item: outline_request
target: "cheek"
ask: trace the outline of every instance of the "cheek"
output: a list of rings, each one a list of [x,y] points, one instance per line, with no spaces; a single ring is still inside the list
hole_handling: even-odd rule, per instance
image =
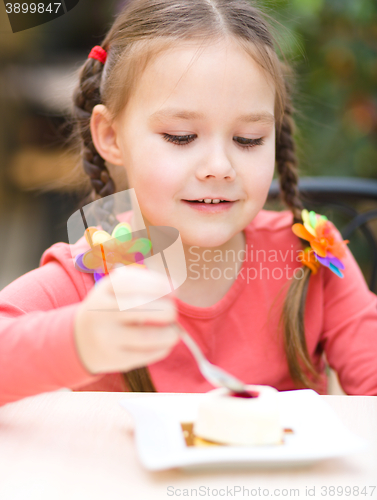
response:
[[[268,147],[263,147],[258,151],[252,152],[249,159],[244,167],[244,178],[248,191],[253,194],[253,198],[264,197],[268,191],[272,181],[275,167],[275,148],[273,143]]]
[[[184,170],[175,160],[159,152],[157,148],[148,147],[133,155],[131,172],[129,176],[130,184],[135,190],[139,202],[143,209],[152,213],[158,206],[158,210],[163,212],[165,206],[171,202],[176,194],[182,187],[183,179],[179,172],[183,174]]]

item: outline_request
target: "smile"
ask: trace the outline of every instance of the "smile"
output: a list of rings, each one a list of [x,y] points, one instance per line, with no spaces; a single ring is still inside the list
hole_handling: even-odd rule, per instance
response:
[[[190,200],[182,200],[183,203],[189,207],[199,212],[206,213],[217,213],[226,211],[230,210],[237,201],[223,201],[217,200],[208,202],[196,200],[188,201]]]

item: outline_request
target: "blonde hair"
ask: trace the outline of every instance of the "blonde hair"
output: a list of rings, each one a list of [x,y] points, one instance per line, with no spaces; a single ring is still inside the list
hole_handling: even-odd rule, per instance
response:
[[[275,107],[276,125],[276,162],[283,202],[292,212],[293,218],[292,223],[302,222],[301,213],[303,207],[298,190],[297,160],[295,152],[293,112],[289,80],[290,66],[280,61],[275,49],[275,43],[266,16],[248,0],[133,0],[119,13],[102,44],[108,55],[105,65],[94,59],[87,59],[81,69],[78,84],[74,92],[73,100],[74,104],[73,113],[76,123],[75,134],[79,141],[84,169],[89,176],[93,187],[92,199],[113,194],[116,188],[103,159],[95,149],[90,132],[90,118],[94,105],[102,103],[107,107],[113,120],[127,104],[140,76],[150,60],[160,53],[184,42],[197,42],[199,46],[230,36],[257,62],[274,84],[276,91]],[[305,338],[304,321],[305,300],[311,271],[305,267],[303,279],[293,277],[284,305],[281,318],[284,330],[284,344],[289,370],[296,387],[307,387],[316,388],[319,375],[310,358]],[[140,368],[123,374],[129,388],[134,391],[155,391],[147,368]],[[108,224],[115,223],[110,217]]]

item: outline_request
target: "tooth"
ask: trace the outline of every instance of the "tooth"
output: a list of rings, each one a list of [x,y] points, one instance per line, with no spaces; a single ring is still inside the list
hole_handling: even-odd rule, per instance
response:
[[[204,199],[204,202],[207,203],[211,203],[211,199]]]
[[[220,201],[220,199],[215,199],[211,202],[214,203],[219,203]]]
[[[200,199],[196,201],[203,202],[203,199]]]

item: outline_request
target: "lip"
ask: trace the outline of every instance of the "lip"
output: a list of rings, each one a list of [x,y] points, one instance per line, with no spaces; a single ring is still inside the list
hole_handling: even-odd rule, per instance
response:
[[[204,203],[195,203],[185,200],[181,200],[185,205],[198,212],[207,213],[219,213],[223,212],[228,211],[235,205],[236,201],[230,201],[226,203],[219,203],[215,204],[211,203],[210,204]]]
[[[223,201],[234,202],[238,200],[231,200],[227,198],[219,196],[216,196],[210,195],[208,196],[204,196],[200,198],[189,200],[182,200],[185,201],[196,201],[200,199],[204,199],[202,200],[208,199],[215,200],[213,199],[225,200]]]

